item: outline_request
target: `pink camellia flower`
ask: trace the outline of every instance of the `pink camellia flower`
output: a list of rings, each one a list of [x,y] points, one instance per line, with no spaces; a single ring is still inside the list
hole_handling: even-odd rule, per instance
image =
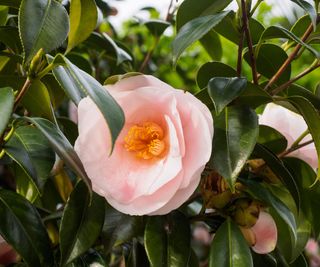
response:
[[[243,234],[247,241],[252,247],[253,251],[260,254],[265,254],[269,253],[275,249],[277,241],[277,228],[275,223],[271,215],[263,211],[260,211],[259,217],[257,221],[253,227],[249,228],[240,228]]]
[[[293,143],[308,127],[302,116],[287,109],[279,105],[271,103],[266,106],[266,107],[262,115],[260,116],[259,121],[260,124],[269,126],[277,130],[282,134],[283,134],[288,141],[288,147],[290,147]],[[315,150],[314,142],[310,144],[292,152],[288,156],[296,157],[301,159],[308,163],[312,168],[316,169],[318,165],[316,149]],[[311,135],[309,134],[301,141],[303,142],[311,140]]]
[[[112,95],[122,108],[125,114],[126,122],[115,144],[113,154],[109,156],[111,145],[110,133],[102,115],[91,99],[87,97],[81,100],[78,107],[78,116],[79,136],[76,141],[75,148],[92,183],[93,190],[106,198],[113,207],[124,213],[135,215],[156,215],[165,214],[178,207],[186,201],[198,186],[203,169],[211,154],[211,147],[213,135],[213,122],[211,114],[207,107],[190,93],[175,89],[163,82],[152,76],[140,75],[123,79],[115,84],[106,86],[106,90]]]
[[[1,235],[0,236],[0,265],[7,265],[12,263],[17,262],[17,254],[9,244],[3,239]]]

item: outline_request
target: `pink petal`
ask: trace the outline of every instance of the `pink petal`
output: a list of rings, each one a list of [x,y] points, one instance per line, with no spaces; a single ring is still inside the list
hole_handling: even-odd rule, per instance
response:
[[[261,211],[258,219],[257,222],[251,229],[254,233],[256,238],[256,244],[251,248],[257,253],[262,254],[266,254],[274,250],[276,246],[277,240],[277,228],[275,223],[271,215],[265,212]]]

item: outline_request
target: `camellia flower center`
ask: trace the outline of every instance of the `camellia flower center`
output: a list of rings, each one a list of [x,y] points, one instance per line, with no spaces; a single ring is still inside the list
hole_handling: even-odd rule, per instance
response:
[[[124,140],[125,142],[124,146],[127,151],[134,152],[137,157],[148,160],[157,157],[161,157],[166,147],[164,139],[164,132],[162,128],[157,124],[153,122],[146,122],[141,125],[135,125],[130,128]]]

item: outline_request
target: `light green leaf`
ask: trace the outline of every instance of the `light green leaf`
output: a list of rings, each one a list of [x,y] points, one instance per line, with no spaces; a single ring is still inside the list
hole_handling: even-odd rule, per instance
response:
[[[209,267],[253,267],[253,262],[249,247],[240,230],[238,226],[234,222],[229,219],[227,219],[219,228],[215,235],[211,245],[210,252]]]
[[[27,65],[41,48],[47,53],[60,46],[67,36],[69,31],[69,21],[67,12],[63,6],[58,2],[54,0],[22,0],[21,6],[19,10],[19,30],[25,54],[23,59]]]
[[[224,18],[230,11],[225,11],[220,13],[212,15],[205,16],[194,19],[184,25],[179,31],[172,44],[173,50],[173,58],[175,64],[179,57],[186,48],[196,41],[202,38],[206,34]]]
[[[8,14],[9,8],[6,6],[1,6],[0,4],[0,26],[2,26],[6,24]]]
[[[95,28],[96,26],[98,17],[97,8],[94,0],[71,0],[70,9],[70,32],[68,38],[68,42],[67,53],[73,48],[83,41],[88,38]]]
[[[2,5],[12,7],[18,9],[20,5],[22,0],[0,0],[0,5]]]
[[[14,104],[14,94],[12,89],[8,87],[3,87],[5,88],[0,88],[0,115],[1,113],[0,122],[0,136],[2,135],[5,130],[10,119]]]

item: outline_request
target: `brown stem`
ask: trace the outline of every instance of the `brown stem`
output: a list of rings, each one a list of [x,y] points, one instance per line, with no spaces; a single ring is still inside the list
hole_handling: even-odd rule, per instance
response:
[[[155,42],[153,46],[148,52],[146,55],[146,56],[141,66],[140,67],[139,72],[143,73],[144,70],[151,58],[155,49],[155,48],[157,45],[159,41],[159,37],[156,37],[155,40]]]
[[[280,158],[283,157],[291,153],[296,150],[297,150],[314,142],[313,140],[310,140],[305,142],[292,147],[291,147],[277,156]]]
[[[248,48],[249,52],[251,66],[253,79],[254,84],[258,84],[258,75],[256,65],[256,60],[255,60],[253,47],[252,38],[250,33],[248,16],[247,11],[245,0],[241,0],[242,17],[244,30],[247,41]]]
[[[266,90],[270,87],[278,80],[281,75],[287,68],[290,64],[295,58],[302,46],[301,44],[297,44],[293,51],[282,65],[274,76],[270,79],[268,83],[265,87],[264,90]],[[301,39],[303,42],[309,37],[313,30],[313,26],[312,23],[311,23],[304,34]]]
[[[299,74],[295,77],[278,87],[271,92],[271,95],[275,95],[279,93],[283,90],[285,89],[293,83],[303,77],[319,67],[320,67],[320,63],[317,64],[305,70]]]
[[[15,111],[19,103],[20,102],[24,95],[27,91],[31,84],[31,81],[27,78],[23,86],[19,92],[19,93],[15,100],[13,111]]]
[[[240,77],[241,77],[242,71],[242,53],[243,49],[244,35],[244,27],[242,27],[240,32],[240,36],[238,48],[238,52],[237,67],[237,76]]]

